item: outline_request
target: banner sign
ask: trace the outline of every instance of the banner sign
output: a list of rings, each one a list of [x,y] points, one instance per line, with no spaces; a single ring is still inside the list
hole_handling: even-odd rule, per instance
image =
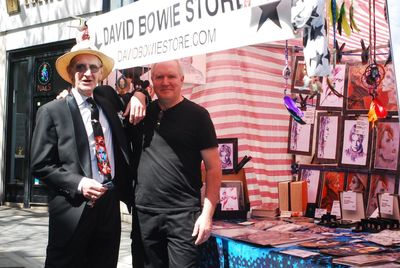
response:
[[[230,49],[254,44],[265,43],[273,41],[291,39],[295,37],[290,21],[290,13],[292,0],[255,0],[251,1],[247,0],[172,0],[162,1],[149,0],[135,2],[112,11],[92,18],[88,22],[89,30],[92,44],[108,55],[114,58],[116,64],[115,69],[123,69],[137,66],[141,66],[157,62]]]

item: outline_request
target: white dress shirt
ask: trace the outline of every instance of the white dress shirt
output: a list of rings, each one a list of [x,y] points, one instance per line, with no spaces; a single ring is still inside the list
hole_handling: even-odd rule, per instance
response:
[[[88,97],[80,94],[77,89],[73,88],[71,91],[78,105],[86,131],[88,139],[90,151],[91,166],[93,179],[101,183],[103,183],[106,179],[104,175],[99,172],[97,165],[95,143],[92,124],[91,123],[91,117],[90,104],[86,100]],[[107,155],[111,168],[111,176],[113,179],[115,174],[114,159],[114,153],[112,139],[112,134],[110,126],[104,113],[99,105],[97,105],[99,112],[99,120],[102,127],[103,132],[107,151]],[[81,190],[81,184],[78,189]]]

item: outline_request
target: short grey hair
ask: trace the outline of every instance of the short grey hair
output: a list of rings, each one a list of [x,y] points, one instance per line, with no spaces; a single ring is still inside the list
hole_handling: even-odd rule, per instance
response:
[[[174,60],[166,61],[163,62],[176,62],[178,67],[178,70],[180,74],[181,75],[183,76],[184,75],[182,67],[180,61],[177,59]],[[154,70],[156,66],[160,63],[164,63],[162,62],[156,62],[158,63],[153,63],[151,66],[151,70]],[[152,78],[153,76],[153,71],[151,74]]]

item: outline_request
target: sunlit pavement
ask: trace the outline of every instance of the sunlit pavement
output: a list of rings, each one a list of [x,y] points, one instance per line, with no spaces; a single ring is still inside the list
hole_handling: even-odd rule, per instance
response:
[[[19,267],[30,268],[40,268],[44,267],[45,255],[45,251],[47,243],[48,219],[48,214],[45,208],[23,209],[15,207],[5,206],[0,206],[0,268],[15,268]],[[123,221],[122,226],[121,245],[119,255],[118,268],[128,268],[132,267],[131,263],[130,240],[130,234],[131,224]]]

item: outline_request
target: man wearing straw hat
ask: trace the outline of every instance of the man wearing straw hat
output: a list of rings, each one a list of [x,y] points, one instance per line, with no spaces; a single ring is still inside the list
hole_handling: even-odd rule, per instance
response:
[[[49,235],[45,267],[117,267],[121,228],[119,199],[130,205],[132,195],[131,154],[127,139],[119,117],[107,94],[100,94],[101,90],[105,91],[114,89],[104,87],[96,88],[99,82],[106,78],[113,68],[114,63],[113,59],[94,49],[90,48],[89,41],[85,40],[74,46],[71,51],[59,57],[56,62],[56,68],[61,77],[72,85],[72,91],[64,98],[55,100],[43,106],[38,110],[31,148],[32,175],[39,178],[49,187]]]

